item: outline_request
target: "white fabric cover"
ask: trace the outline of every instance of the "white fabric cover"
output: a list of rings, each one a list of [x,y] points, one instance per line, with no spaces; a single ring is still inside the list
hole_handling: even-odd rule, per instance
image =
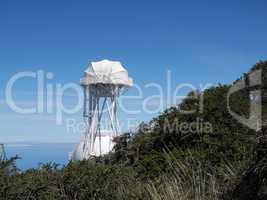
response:
[[[107,59],[97,62],[91,62],[91,63],[85,72],[84,76],[81,80],[81,85],[88,85],[101,83],[102,84],[112,84],[124,86],[129,87],[133,85],[132,77],[131,79],[128,75],[128,74],[127,70],[123,67],[119,61],[114,61],[106,60]]]

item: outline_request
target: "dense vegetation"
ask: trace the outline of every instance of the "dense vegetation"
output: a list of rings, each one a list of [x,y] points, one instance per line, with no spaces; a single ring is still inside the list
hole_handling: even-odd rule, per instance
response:
[[[229,104],[232,110],[241,115],[249,117],[250,103],[260,103],[259,97],[250,96],[250,90],[262,90],[263,113],[263,127],[256,131],[247,127],[232,117],[227,108],[227,94],[232,85],[219,85],[203,91],[192,91],[179,105],[169,108],[148,123],[142,123],[136,134],[128,133],[116,139],[116,145],[113,152],[103,158],[96,158],[89,161],[73,162],[62,168],[52,163],[43,165],[39,168],[21,172],[13,165],[16,158],[0,162],[0,199],[105,199],[120,199],[185,200],[189,199],[208,200],[221,199],[230,200],[262,200],[267,199],[267,142],[266,137],[267,85],[267,61],[257,63],[252,69],[235,82],[242,80],[248,85],[252,85],[251,75],[258,70],[262,71],[262,84],[258,86],[246,87],[233,94],[229,100]],[[192,110],[196,111],[188,115],[181,112]],[[189,124],[190,128],[185,126]]]

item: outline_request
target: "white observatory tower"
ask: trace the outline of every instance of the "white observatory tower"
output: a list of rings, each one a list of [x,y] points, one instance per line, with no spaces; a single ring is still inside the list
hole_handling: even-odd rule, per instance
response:
[[[72,160],[79,160],[88,159],[92,156],[100,156],[106,154],[111,151],[114,145],[113,138],[119,135],[120,133],[119,123],[117,117],[117,100],[121,93],[127,88],[131,87],[133,83],[132,79],[128,75],[127,70],[122,66],[120,62],[116,61],[103,60],[98,62],[92,62],[89,66],[81,80],[81,85],[84,89],[84,111],[83,116],[87,129],[84,136],[81,141],[77,146],[72,155]]]

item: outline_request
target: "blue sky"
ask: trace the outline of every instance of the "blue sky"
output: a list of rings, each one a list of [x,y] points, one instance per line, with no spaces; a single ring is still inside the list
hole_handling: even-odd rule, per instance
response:
[[[46,142],[70,142],[79,140],[79,133],[67,133],[65,125],[55,125],[55,113],[49,114],[21,115],[14,112],[6,105],[4,92],[8,80],[17,72],[42,70],[54,73],[54,78],[49,82],[63,84],[71,82],[78,83],[83,71],[87,66],[89,62],[104,59],[118,60],[122,62],[138,85],[143,88],[144,96],[154,95],[155,91],[144,86],[152,81],[166,88],[166,78],[167,70],[171,70],[172,78],[172,89],[182,83],[190,83],[197,87],[201,84],[212,83],[230,83],[245,72],[257,61],[267,59],[267,15],[266,10],[267,4],[266,0],[208,1],[112,1],[54,1],[50,0],[42,1],[14,1],[0,0],[0,65],[1,73],[0,96],[0,118],[1,122],[0,141],[9,142],[25,141]],[[23,106],[33,106],[36,101],[36,87],[34,81],[25,79],[17,84],[14,91],[16,101]],[[133,116],[121,113],[122,121],[129,117],[134,117],[141,121],[150,119],[157,114],[149,114],[142,112]],[[75,95],[65,95],[64,102],[71,105],[76,102]],[[81,111],[70,117],[82,121]],[[130,106],[141,106],[140,102],[129,102]],[[134,94],[134,90],[129,90],[129,94]]]

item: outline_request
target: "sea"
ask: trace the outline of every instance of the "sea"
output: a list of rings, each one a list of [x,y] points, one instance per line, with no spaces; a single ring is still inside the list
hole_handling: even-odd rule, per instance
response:
[[[55,163],[59,165],[59,167],[63,167],[64,165],[68,164],[71,152],[72,152],[76,145],[76,143],[16,143],[14,144],[6,144],[5,147],[5,151],[8,158],[18,155],[21,158],[16,161],[16,165],[19,169],[23,171],[34,168],[39,168],[42,164],[51,163]]]

